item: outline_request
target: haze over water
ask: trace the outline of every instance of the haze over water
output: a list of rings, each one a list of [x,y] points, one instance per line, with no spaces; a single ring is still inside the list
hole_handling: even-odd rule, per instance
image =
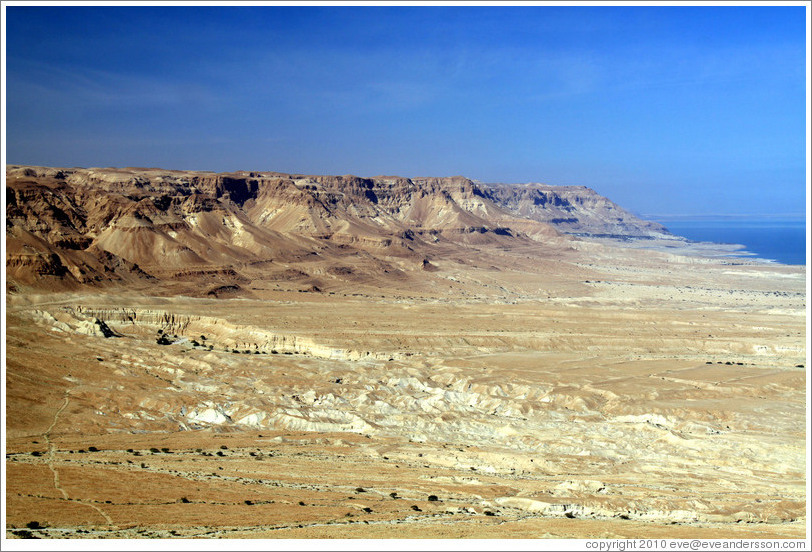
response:
[[[773,260],[783,264],[802,265],[806,264],[806,226],[804,221],[796,220],[714,220],[683,220],[667,221],[663,223],[671,232],[695,241],[705,241],[729,244],[740,244],[745,246],[745,251],[752,253],[759,258]]]

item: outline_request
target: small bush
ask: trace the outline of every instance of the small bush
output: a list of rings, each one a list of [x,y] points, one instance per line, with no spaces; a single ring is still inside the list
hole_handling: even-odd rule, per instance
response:
[[[31,521],[26,524],[27,529],[43,529],[43,526],[37,521]]]
[[[160,452],[159,448],[151,447],[150,450],[151,453],[156,454]]]
[[[358,493],[363,493],[367,491],[364,488],[360,487],[359,487],[354,490]]]
[[[220,448],[222,450],[228,450],[228,447],[225,445],[221,445]]]
[[[437,501],[440,499],[435,495],[429,495],[428,497],[428,501]]]
[[[95,446],[91,446],[87,449],[91,452],[98,452],[99,448],[98,450]]]
[[[170,453],[170,449],[166,447],[164,447],[160,450],[164,453]]]
[[[417,511],[423,511],[416,505],[412,505],[411,508],[412,510]]]
[[[251,500],[245,500],[245,504],[249,506],[254,504]]]

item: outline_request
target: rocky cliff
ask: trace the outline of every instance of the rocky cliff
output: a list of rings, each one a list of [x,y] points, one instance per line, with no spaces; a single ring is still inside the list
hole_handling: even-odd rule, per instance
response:
[[[111,282],[126,284],[143,283],[153,279],[202,279],[214,289],[237,291],[251,269],[307,277],[295,263],[307,258],[342,260],[322,269],[336,274],[353,275],[349,262],[398,277],[402,272],[396,259],[410,259],[423,270],[442,245],[466,248],[490,245],[505,247],[533,243],[553,249],[567,246],[568,234],[641,238],[667,235],[663,227],[641,220],[587,188],[534,185],[483,185],[463,177],[431,178],[315,176],[269,172],[216,173],[151,169],[96,169],[8,166],[6,170],[6,204],[7,274],[11,286],[66,288]]]

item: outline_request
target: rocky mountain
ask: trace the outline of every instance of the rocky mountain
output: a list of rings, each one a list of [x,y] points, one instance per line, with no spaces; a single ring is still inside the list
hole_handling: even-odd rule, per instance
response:
[[[642,220],[606,198],[584,186],[552,186],[541,184],[523,184],[519,185],[490,185],[491,198],[505,209],[517,215],[538,221],[553,224],[559,231],[575,235],[626,239],[633,238],[659,238],[671,236],[666,228],[655,222]]]
[[[452,245],[457,252],[486,245],[509,247],[534,244],[549,252],[566,248],[571,239],[567,234],[642,238],[667,236],[665,228],[639,219],[588,188],[535,185],[484,185],[462,177],[430,178],[319,176],[265,172],[220,173],[150,169],[50,168],[12,165],[6,168],[6,262],[9,285],[69,289],[94,283],[147,284],[152,280],[203,282],[206,294],[233,292],[259,271],[317,287],[319,272],[330,272],[332,276],[355,277],[372,272],[389,274],[392,279],[408,277],[409,270],[436,270],[430,259],[445,254]]]

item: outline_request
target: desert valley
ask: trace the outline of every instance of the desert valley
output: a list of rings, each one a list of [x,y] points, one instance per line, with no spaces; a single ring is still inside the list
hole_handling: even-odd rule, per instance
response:
[[[686,241],[583,187],[483,184],[462,177],[432,178],[326,176],[261,172],[214,173],[155,169],[75,169],[8,165],[6,169],[5,470],[7,538],[806,538],[806,269],[736,256],[736,247]]]

